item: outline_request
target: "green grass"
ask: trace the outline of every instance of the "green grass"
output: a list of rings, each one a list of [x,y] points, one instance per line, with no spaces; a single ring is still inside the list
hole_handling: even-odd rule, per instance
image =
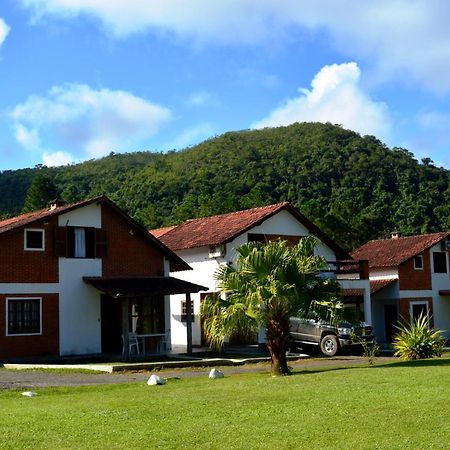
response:
[[[149,387],[142,383],[91,387],[38,389],[38,397],[24,398],[17,389],[0,391],[0,448],[97,448],[101,449],[122,448],[205,448],[336,449],[393,449],[450,448],[450,358],[423,361],[396,363],[371,367],[317,369],[298,372],[290,377],[272,378],[267,374],[234,375],[216,381],[203,378],[170,379],[165,386]]]

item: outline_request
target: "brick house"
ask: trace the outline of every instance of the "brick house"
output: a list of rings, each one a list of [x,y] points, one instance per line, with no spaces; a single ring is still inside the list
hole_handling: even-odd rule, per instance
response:
[[[158,349],[161,341],[170,349],[170,294],[198,292],[202,287],[169,276],[169,272],[191,269],[184,261],[140,226],[106,197],[98,197],[70,205],[56,202],[49,208],[0,221],[0,359],[108,353],[122,353],[124,358],[128,357],[130,331],[142,335],[139,350],[144,351],[145,344],[148,351]]]
[[[171,329],[173,346],[181,348],[186,345],[186,328],[192,327],[192,345],[205,345],[206,340],[203,334],[199,314],[201,301],[209,293],[218,291],[213,275],[220,264],[234,264],[237,256],[235,248],[250,241],[265,242],[276,239],[283,239],[296,245],[302,237],[312,234],[318,237],[321,241],[316,250],[317,255],[324,256],[329,263],[330,271],[324,275],[336,278],[338,273],[338,280],[344,289],[345,296],[345,307],[358,309],[361,319],[370,324],[370,291],[367,271],[364,264],[354,260],[338,245],[287,201],[277,204],[220,215],[189,220],[179,225],[150,231],[194,269],[189,272],[181,272],[177,274],[179,278],[208,287],[208,292],[193,294],[193,307],[192,324],[187,321],[186,300],[183,295],[171,295]],[[259,343],[264,343],[264,336],[260,333]]]
[[[370,241],[351,253],[354,258],[369,260],[369,276],[371,288],[372,317],[375,334],[380,342],[391,342],[398,320],[402,319],[410,321],[418,316],[422,312],[432,316],[433,325],[442,331],[446,338],[450,339],[450,231],[430,234],[402,237],[394,234],[391,239],[376,240]]]

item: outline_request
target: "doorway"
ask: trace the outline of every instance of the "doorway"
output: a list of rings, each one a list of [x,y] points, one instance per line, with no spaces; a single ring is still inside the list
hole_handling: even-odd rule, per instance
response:
[[[101,343],[102,353],[118,354],[122,353],[122,337],[121,332],[122,328],[122,324],[121,301],[113,298],[107,295],[101,295]]]
[[[397,331],[396,326],[398,322],[398,308],[396,304],[385,304],[384,307],[385,329],[385,336],[386,342],[392,342],[393,338]]]

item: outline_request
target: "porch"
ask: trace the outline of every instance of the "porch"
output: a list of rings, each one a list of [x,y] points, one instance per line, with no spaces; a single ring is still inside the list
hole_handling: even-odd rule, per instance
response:
[[[170,322],[166,319],[170,314],[170,305],[169,296],[175,294],[186,294],[186,307],[187,315],[192,316],[192,303],[190,297],[191,293],[207,290],[205,287],[171,277],[83,277],[83,281],[101,292],[101,331],[102,353],[121,354],[123,361],[127,361],[133,356],[143,357],[154,354],[165,353],[170,350]],[[187,327],[188,354],[192,353],[192,327]]]

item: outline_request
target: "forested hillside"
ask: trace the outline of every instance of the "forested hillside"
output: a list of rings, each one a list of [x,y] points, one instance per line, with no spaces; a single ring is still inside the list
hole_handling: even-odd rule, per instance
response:
[[[147,227],[152,228],[177,223],[188,218],[226,212],[288,200],[343,246],[350,249],[369,239],[389,234],[394,229],[406,234],[419,233],[450,229],[450,171],[435,167],[429,159],[418,163],[407,150],[387,147],[372,136],[362,137],[358,134],[330,124],[303,123],[284,127],[227,133],[180,152],[113,154],[105,158],[80,164],[54,168],[41,167],[0,173],[0,211],[4,214],[16,214],[22,209],[27,191],[36,173],[45,173],[52,176],[63,198],[69,202],[99,194],[106,194]]]

